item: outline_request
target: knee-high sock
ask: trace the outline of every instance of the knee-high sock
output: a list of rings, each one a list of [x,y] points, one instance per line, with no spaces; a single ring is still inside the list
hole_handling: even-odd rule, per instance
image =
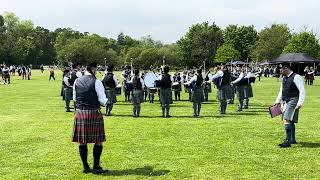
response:
[[[291,134],[291,140],[294,140],[292,141],[296,140],[295,133],[295,124],[293,123],[291,123],[291,131],[292,129]]]
[[[243,105],[247,108],[249,105],[249,98],[248,98],[246,99],[245,100],[245,105]]]
[[[220,104],[220,112],[222,113],[226,113],[227,103],[226,101],[221,101]]]
[[[166,109],[165,105],[162,105],[162,115],[165,116],[165,109]]]
[[[102,145],[94,145],[93,152],[94,161],[94,165],[93,168],[96,169],[100,167],[100,158],[102,153],[103,147]]]
[[[140,116],[141,105],[139,103],[137,106],[137,116]]]
[[[197,104],[195,103],[193,103],[193,108],[195,117],[197,114]]]
[[[84,168],[89,168],[89,166],[87,160],[87,156],[88,152],[87,145],[79,145],[79,152],[83,165]]]
[[[199,103],[198,106],[198,115],[197,113],[198,117],[200,115],[201,107],[201,103]]]
[[[239,99],[239,103],[238,110],[242,111],[243,107],[243,99]]]
[[[69,110],[70,108],[70,100],[66,100],[65,103],[66,101],[66,109]]]
[[[133,106],[133,116],[136,116],[137,114],[136,115],[137,111],[137,107],[135,103]]]
[[[292,128],[291,124],[286,124],[285,127],[286,136],[286,140],[290,141],[292,137]]]
[[[165,107],[166,109],[166,116],[169,116],[170,114],[170,105],[168,104],[167,103]]]

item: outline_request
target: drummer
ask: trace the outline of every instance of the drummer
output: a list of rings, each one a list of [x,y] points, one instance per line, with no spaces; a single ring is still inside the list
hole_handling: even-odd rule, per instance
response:
[[[117,102],[116,93],[116,87],[118,86],[118,82],[116,77],[113,73],[114,67],[114,65],[109,65],[107,68],[107,70],[103,78],[102,82],[105,88],[106,95],[107,99],[106,108],[106,116],[110,116],[113,108],[113,104]]]
[[[205,79],[204,86],[204,101],[208,102],[206,101],[210,100],[208,99],[209,95],[209,91],[210,92],[212,91],[211,87],[211,83],[207,82],[208,80],[209,82],[211,75],[210,77],[211,73],[209,69],[205,75],[205,77],[204,81]]]
[[[181,79],[182,81],[180,74],[181,73],[175,73],[174,77],[173,75],[173,80],[174,84],[173,82],[173,88],[176,102],[178,100],[180,101],[181,84]]]

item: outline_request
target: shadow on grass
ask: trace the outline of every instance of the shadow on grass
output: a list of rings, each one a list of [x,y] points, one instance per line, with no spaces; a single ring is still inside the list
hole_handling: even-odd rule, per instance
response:
[[[302,148],[320,148],[320,143],[310,142],[300,142],[299,145],[301,145]]]
[[[131,175],[148,176],[150,177],[155,176],[161,176],[166,174],[170,172],[169,170],[154,170],[154,168],[150,166],[145,166],[141,168],[132,169],[118,170],[111,170],[107,173],[103,174],[100,175],[105,176],[124,176]]]

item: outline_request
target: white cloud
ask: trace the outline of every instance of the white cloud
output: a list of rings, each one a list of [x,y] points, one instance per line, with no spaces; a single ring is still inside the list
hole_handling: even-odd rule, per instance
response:
[[[313,0],[241,0],[193,0],[189,1],[177,0],[81,0],[57,0],[53,1],[37,0],[30,0],[26,1],[16,0],[1,0],[0,13],[7,11],[13,12],[23,19],[31,19],[36,24],[53,30],[58,27],[71,27],[81,31],[87,31],[92,33],[96,33],[110,37],[116,37],[118,33],[122,31],[137,38],[150,34],[156,39],[165,42],[174,42],[187,32],[189,26],[195,23],[206,21],[215,21],[219,26],[224,27],[230,24],[255,25],[258,30],[275,22],[280,23],[288,23],[292,29],[299,30],[306,25],[317,30],[319,29],[319,23],[318,18],[320,15],[318,9],[320,2]]]

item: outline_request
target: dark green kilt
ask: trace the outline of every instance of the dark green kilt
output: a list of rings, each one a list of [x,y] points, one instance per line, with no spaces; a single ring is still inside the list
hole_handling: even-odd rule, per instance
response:
[[[220,100],[218,101],[232,99],[232,90],[230,85],[224,85],[226,86],[218,87],[217,99]]]
[[[138,104],[143,103],[144,99],[143,91],[141,90],[133,89],[132,94],[132,103],[134,104]]]
[[[252,86],[250,85],[245,85],[244,88],[245,89],[244,92],[244,96],[245,98],[249,98],[253,97],[253,95]]]
[[[172,104],[173,102],[172,97],[172,93],[171,88],[167,88],[165,89],[161,88],[160,91],[160,100],[161,104]]]
[[[240,101],[241,100],[245,99],[245,90],[244,86],[236,86],[237,97]]]
[[[107,100],[107,104],[113,104],[117,102],[116,93],[116,89],[114,88],[107,88],[105,91]]]
[[[197,103],[201,103],[204,102],[204,91],[202,87],[197,87],[192,90],[191,98],[191,102]]]
[[[68,101],[69,99],[69,101],[73,99],[73,90],[70,86],[69,88],[64,88],[64,90],[65,100]]]

